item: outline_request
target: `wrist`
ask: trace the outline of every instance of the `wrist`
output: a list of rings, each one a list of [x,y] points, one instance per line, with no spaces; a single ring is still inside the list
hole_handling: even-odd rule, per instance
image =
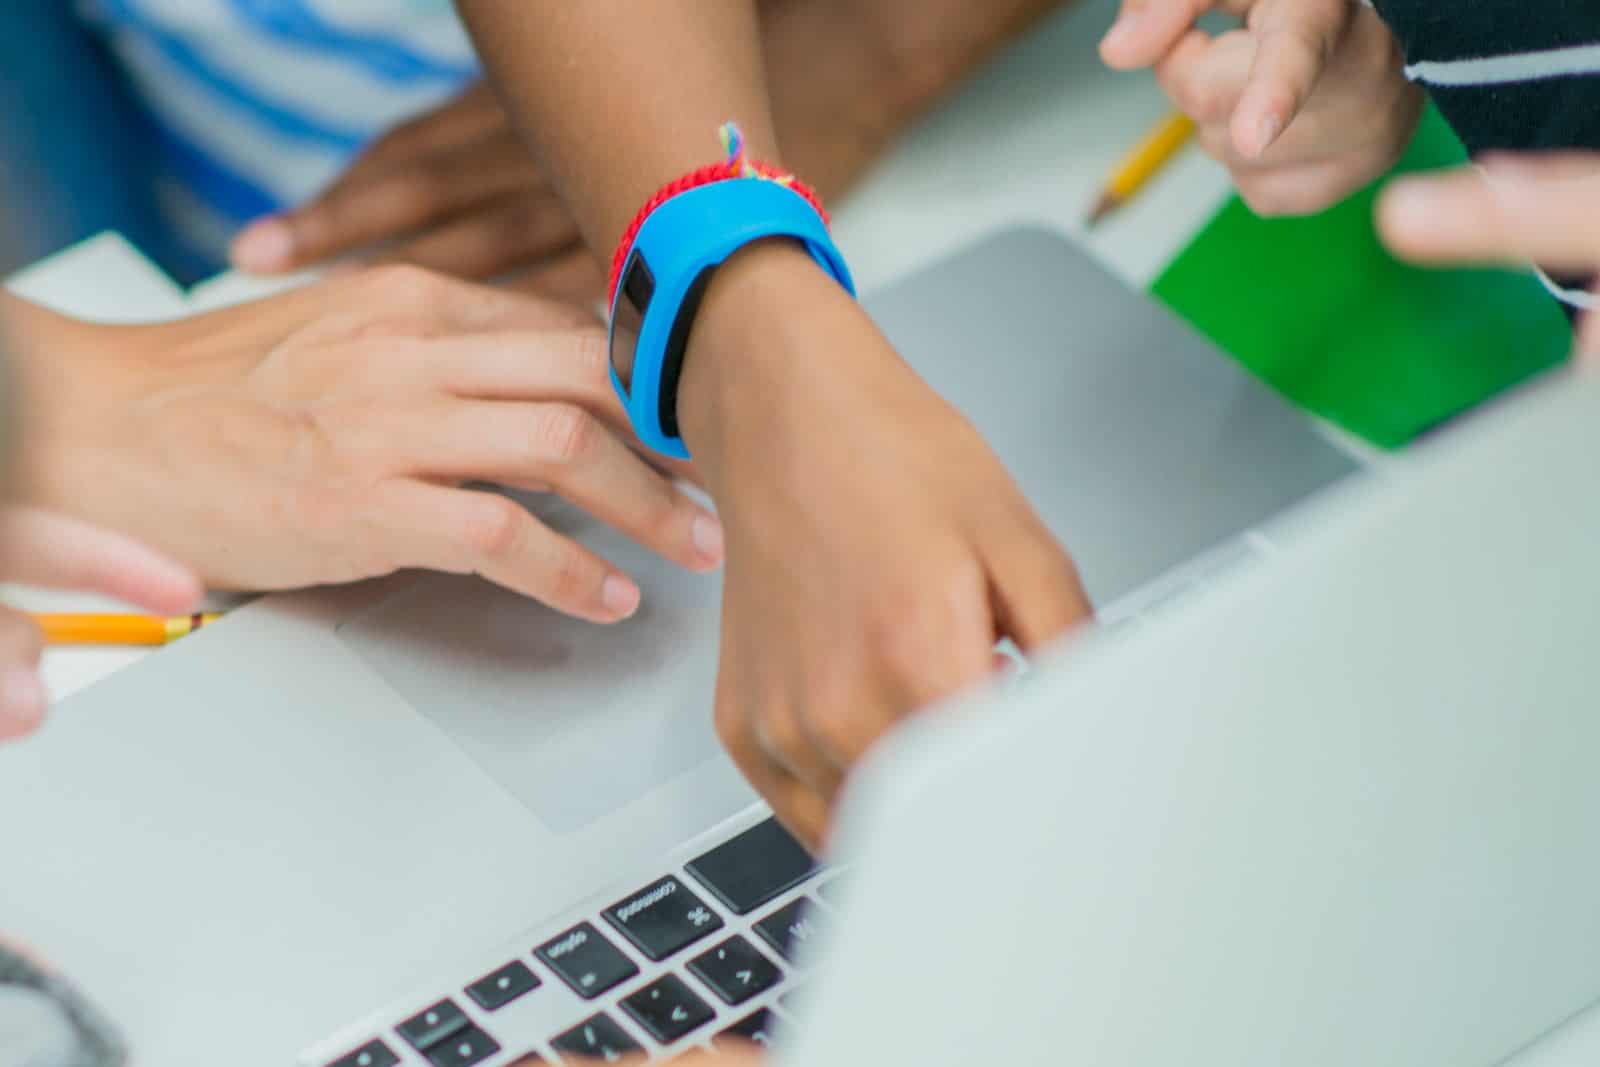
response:
[[[77,468],[94,471],[94,462],[79,462],[93,451],[94,429],[103,424],[103,413],[114,404],[115,387],[122,365],[132,360],[127,343],[137,328],[103,326],[62,315],[47,308],[8,296],[4,304],[6,419],[7,444],[16,446],[11,458],[15,476],[10,484],[17,501],[74,514],[72,486],[86,484],[71,472]]]
[[[760,440],[764,428],[770,428],[789,390],[804,377],[811,359],[797,360],[793,354],[800,347],[790,336],[800,327],[812,335],[820,323],[859,312],[854,301],[797,242],[771,238],[746,247],[723,263],[709,284],[689,338],[677,399],[680,431],[714,495],[731,458],[754,451],[749,443]]]

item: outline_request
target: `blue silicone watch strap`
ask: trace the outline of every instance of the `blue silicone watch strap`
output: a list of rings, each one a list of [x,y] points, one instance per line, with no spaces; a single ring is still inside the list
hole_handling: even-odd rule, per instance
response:
[[[647,265],[655,287],[640,324],[629,383],[625,385],[613,364],[611,378],[640,440],[653,450],[678,458],[689,458],[682,438],[662,425],[664,368],[671,340],[687,298],[706,274],[742,248],[763,238],[786,237],[800,241],[815,261],[853,297],[856,293],[850,272],[817,211],[799,193],[777,182],[761,178],[735,178],[697,187],[664,202],[644,221],[635,239],[630,257],[641,257]],[[614,330],[618,301],[625,297],[620,284],[611,309]]]

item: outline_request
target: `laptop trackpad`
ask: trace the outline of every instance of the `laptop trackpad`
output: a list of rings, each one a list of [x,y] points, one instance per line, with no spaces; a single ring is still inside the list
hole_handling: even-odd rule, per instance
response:
[[[431,574],[341,625],[338,633],[408,704],[435,724],[554,833],[571,833],[625,806],[720,753],[712,722],[720,581],[673,568],[612,532],[589,528],[582,540],[639,580],[644,596],[636,618],[618,626],[602,627],[568,619],[532,601],[474,578]]]

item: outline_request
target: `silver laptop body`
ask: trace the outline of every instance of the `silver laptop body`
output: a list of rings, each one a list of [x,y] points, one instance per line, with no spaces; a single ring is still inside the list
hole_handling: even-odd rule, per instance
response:
[[[877,751],[848,802],[839,857],[852,861],[818,978],[807,985],[788,1065],[1094,1064],[1098,1067],[1491,1067],[1600,998],[1600,685],[1594,646],[1600,627],[1600,502],[1593,459],[1600,444],[1600,380],[1555,380],[1441,444],[1387,487],[1368,486],[1311,517],[1283,555],[1134,631],[1094,636],[1032,675],[1023,692],[930,716]]]
[[[39,946],[127,1023],[141,1063],[195,1063],[222,1050],[238,1065],[482,1063],[499,1067],[529,1049],[548,1057],[578,1040],[601,1054],[626,1040],[657,1052],[702,1042],[778,1003],[795,984],[790,924],[757,929],[822,880],[810,871],[755,903],[691,869],[691,861],[764,821],[765,813],[717,747],[708,713],[715,669],[718,581],[684,575],[560,507],[544,510],[640,578],[645,606],[638,620],[614,629],[591,628],[470,580],[427,575],[266,599],[65,703],[39,741],[0,752],[0,811],[31,814],[6,820],[7,856],[0,890],[7,930]],[[911,363],[976,422],[1054,531],[1071,547],[1106,618],[1130,618],[1255,556],[1284,515],[1360,467],[1308,421],[1171,316],[1056,236],[1021,230],[995,237],[867,301]],[[730,1003],[688,965],[739,935],[778,975],[756,995]],[[664,1040],[624,1002],[673,975],[712,1013],[682,1037]],[[618,904],[636,920],[687,901],[703,911],[695,940],[657,961],[606,908]],[[527,983],[516,962],[539,982],[507,1002],[486,1006]],[[650,901],[668,876],[678,887]]]

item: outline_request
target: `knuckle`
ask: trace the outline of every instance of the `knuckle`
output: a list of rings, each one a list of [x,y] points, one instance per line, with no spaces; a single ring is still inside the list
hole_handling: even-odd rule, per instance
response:
[[[1185,114],[1199,121],[1203,121],[1198,113],[1200,101],[1200,94],[1198,80],[1194,75],[1192,69],[1170,70],[1164,68],[1158,71],[1162,87],[1175,106]]]
[[[384,180],[368,193],[369,200],[368,207],[372,212],[388,217],[413,219],[426,217],[438,209],[444,200],[447,186],[446,177],[435,168],[424,167],[411,169]]]
[[[942,658],[952,654],[949,642],[958,638],[975,611],[987,611],[987,575],[976,559],[968,558],[947,564],[921,586],[884,599],[884,611],[870,628],[872,647],[882,665],[902,684],[943,670]]]
[[[828,753],[843,761],[850,762],[874,739],[877,731],[862,719],[846,699],[828,702],[814,709],[809,718],[810,732]]]
[[[550,593],[556,601],[567,604],[586,603],[592,600],[602,580],[591,561],[575,546],[566,543],[559,551],[551,569],[550,578]]]
[[[525,516],[518,505],[506,498],[485,494],[480,502],[468,509],[462,519],[460,538],[465,547],[475,556],[488,559],[503,559],[515,553],[521,546]]]
[[[758,713],[756,721],[758,737],[764,750],[775,755],[786,756],[801,750],[805,742],[797,714],[769,705]]]
[[[1237,103],[1237,95],[1199,78],[1185,78],[1178,84],[1176,101],[1181,110],[1200,123],[1219,123],[1230,117]]]
[[[597,447],[600,428],[598,422],[584,410],[572,404],[549,404],[540,414],[534,425],[534,451],[547,460],[559,465],[575,464],[589,457]]]
[[[692,505],[680,494],[669,489],[659,493],[652,493],[638,502],[638,520],[644,535],[658,541],[665,540],[675,543],[688,540],[691,535],[691,524],[693,520]],[[646,461],[635,459],[631,461],[644,465]],[[655,474],[647,469],[646,474]]]
[[[443,290],[442,281],[429,270],[406,263],[391,263],[368,268],[363,274],[366,284],[374,291],[374,296],[389,306],[419,311],[432,305]]]

